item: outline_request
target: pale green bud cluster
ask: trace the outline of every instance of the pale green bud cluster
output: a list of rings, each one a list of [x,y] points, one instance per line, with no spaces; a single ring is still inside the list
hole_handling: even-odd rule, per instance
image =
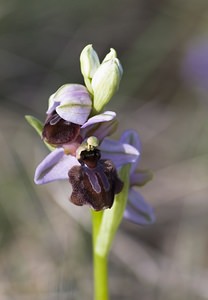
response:
[[[100,112],[113,96],[117,90],[119,86],[123,71],[121,64],[118,58],[115,50],[111,48],[109,53],[105,57],[100,65],[99,59],[97,54],[91,45],[87,45],[83,50],[80,56],[81,69],[84,79],[87,88],[92,95],[93,101],[93,111],[96,113]]]

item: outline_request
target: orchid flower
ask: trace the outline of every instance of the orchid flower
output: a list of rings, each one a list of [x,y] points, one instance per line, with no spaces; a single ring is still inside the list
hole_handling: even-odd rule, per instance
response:
[[[136,148],[130,145],[108,139],[104,139],[101,144],[98,150],[101,156],[101,160],[91,167],[88,163],[86,156],[81,161],[80,157],[80,153],[84,153],[85,149],[82,149],[82,143],[77,150],[78,156],[76,157],[70,154],[66,154],[64,148],[57,148],[48,155],[46,157],[36,168],[34,180],[36,184],[44,184],[58,180],[69,180],[73,187],[74,182],[71,175],[74,170],[79,167],[79,173],[82,168],[83,173],[87,174],[92,187],[94,191],[91,195],[91,200],[87,201],[87,196],[84,191],[87,187],[86,181],[79,179],[79,187],[76,193],[86,197],[82,202],[73,200],[73,192],[72,190],[71,201],[77,205],[90,204],[94,209],[99,210],[106,208],[111,207],[113,203],[113,199],[109,200],[107,197],[113,197],[107,193],[112,188],[111,184],[115,185],[115,190],[112,194],[114,199],[114,194],[120,192],[122,188],[117,175],[116,169],[126,164],[134,162],[139,154]],[[94,147],[91,152],[87,150],[87,155],[93,156],[93,161],[91,157],[90,163],[94,162]],[[108,185],[106,189],[106,194],[103,190],[102,194],[100,188],[96,189],[96,185],[98,185],[98,180],[100,186],[106,187]],[[108,171],[110,168],[113,170],[111,175],[108,176]],[[100,201],[92,201],[95,198]],[[81,185],[83,184],[82,193],[81,190]],[[106,203],[111,203],[107,205]]]
[[[76,205],[90,204],[94,209],[99,210],[112,206],[115,194],[121,191],[123,184],[120,183],[117,174],[116,167],[132,162],[132,153],[134,158],[138,155],[137,150],[130,146],[119,143],[114,143],[107,147],[107,152],[118,151],[119,155],[114,154],[116,165],[112,163],[111,157],[107,160],[102,150],[103,142],[117,127],[116,113],[110,111],[99,113],[108,102],[118,88],[119,83],[122,75],[122,68],[119,61],[116,56],[116,52],[112,48],[101,64],[96,53],[93,49],[90,44],[82,52],[80,57],[81,65],[81,69],[87,88],[79,84],[66,84],[59,88],[55,93],[50,96],[44,124],[41,135],[45,143],[56,148],[53,152],[46,157],[36,170],[34,179],[36,184],[41,184],[60,179],[69,179],[73,189],[70,200]],[[83,151],[80,156],[79,149],[84,147],[91,136],[98,141],[95,147],[89,144]],[[76,187],[74,180],[80,177],[85,183],[82,189],[82,193]],[[79,200],[75,199],[75,189],[78,196],[79,194]],[[87,185],[90,196],[86,194]],[[101,149],[97,148],[101,142]],[[79,158],[77,158],[77,150]]]
[[[44,184],[55,181],[60,180],[64,180],[68,179],[68,173],[69,169],[76,165],[80,165],[79,161],[74,155],[66,154],[64,148],[57,148],[50,153],[49,153],[37,167],[35,173],[34,180],[36,184]],[[132,163],[136,160],[139,153],[136,148],[128,144],[106,138],[102,142],[99,148],[101,152],[102,159],[107,159],[111,158],[114,163],[117,169],[118,168],[128,163]]]
[[[65,84],[50,96],[44,124],[32,116],[26,116],[27,120],[38,133],[51,151],[36,168],[34,178],[35,184],[44,184],[58,180],[68,180],[72,188],[70,199],[75,205],[89,205],[92,209],[93,247],[95,288],[94,292],[95,300],[108,300],[107,263],[108,255],[114,236],[123,217],[136,223],[143,225],[152,223],[156,219],[152,208],[135,188],[143,185],[153,177],[149,171],[142,171],[137,169],[141,152],[141,144],[137,133],[132,130],[125,131],[118,142],[108,137],[116,130],[118,123],[115,112],[103,110],[118,89],[123,72],[121,64],[114,49],[110,50],[101,63],[97,54],[90,44],[82,50],[80,57],[81,71],[86,86],[79,84]]]

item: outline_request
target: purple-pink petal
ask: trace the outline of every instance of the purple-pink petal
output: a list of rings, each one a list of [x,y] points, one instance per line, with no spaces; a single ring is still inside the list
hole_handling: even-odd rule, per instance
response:
[[[125,130],[120,139],[121,142],[123,143],[127,143],[131,145],[136,148],[139,152],[141,154],[142,147],[141,146],[141,141],[140,141],[138,133],[134,130]],[[137,157],[137,159],[131,167],[131,173],[133,173],[136,169],[138,165],[138,163],[140,159],[141,155]]]
[[[82,125],[85,123],[89,116],[91,111],[92,105],[92,101],[88,92],[85,86],[78,84],[66,84],[61,87],[57,91],[54,96],[55,100],[60,102],[60,105],[56,107],[56,111],[61,118],[69,122],[71,122],[77,124]]]
[[[139,153],[136,148],[128,144],[122,143],[119,141],[118,141],[113,140],[105,138],[99,147],[101,151],[101,158],[104,159],[108,159],[112,161],[116,167],[117,168],[118,168],[128,163],[134,163],[139,155]]]
[[[133,146],[141,153],[141,142],[139,138],[138,133],[134,130],[126,130],[126,132],[125,130],[121,136],[120,141],[123,143],[127,143]]]
[[[130,180],[131,186],[144,186],[148,181],[152,180],[153,176],[153,173],[149,170],[146,170],[142,171],[137,171],[131,174],[130,176]]]
[[[189,44],[187,51],[185,54],[184,61],[183,59],[181,69],[182,75],[183,77],[188,84],[192,87],[200,88],[202,90],[208,91],[208,54],[207,56],[208,50],[208,46],[207,37],[206,39],[201,39],[195,40]]]
[[[44,160],[40,163],[36,169],[35,173],[34,180],[36,184],[45,184],[54,181],[59,180],[68,179],[68,172],[71,167],[75,165],[79,165],[78,161],[75,157],[70,155],[66,155],[63,148],[57,148],[46,156]]]
[[[130,188],[128,198],[129,198],[127,204],[126,209],[124,213],[124,218],[125,218],[130,221],[140,225],[146,225],[151,224],[155,222],[155,215],[153,209],[144,199],[142,195],[132,188]]]

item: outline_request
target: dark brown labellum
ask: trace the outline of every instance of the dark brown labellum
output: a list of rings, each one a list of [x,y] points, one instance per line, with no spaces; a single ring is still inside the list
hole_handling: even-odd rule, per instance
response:
[[[115,194],[119,193],[123,187],[123,182],[119,178],[117,174],[116,168],[110,160],[104,160],[100,159],[100,151],[97,149],[89,151],[82,151],[80,157],[80,161],[81,165],[72,167],[69,171],[69,180],[72,185],[72,189],[73,189],[70,200],[75,204],[81,206],[87,204],[97,211],[102,210],[106,208],[111,208],[113,204]]]
[[[72,141],[76,140],[79,135],[80,131],[80,125],[69,122],[63,119],[54,111],[54,112],[47,117],[44,126],[42,134],[43,139],[50,144],[55,145],[61,145],[66,144]]]

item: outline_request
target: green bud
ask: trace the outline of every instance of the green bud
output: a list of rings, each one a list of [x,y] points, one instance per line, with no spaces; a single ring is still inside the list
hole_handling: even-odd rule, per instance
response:
[[[81,72],[84,78],[85,83],[90,93],[92,93],[91,82],[92,79],[96,71],[100,64],[100,62],[98,56],[96,52],[93,48],[91,44],[89,45],[87,45],[82,51],[80,56],[80,60]]]
[[[115,50],[116,49],[110,48],[110,52],[106,55],[102,62],[103,63],[114,58],[117,58],[117,54]]]
[[[116,56],[116,52],[114,49],[110,49],[112,50],[107,54],[102,63],[97,70],[94,75],[91,82],[94,98],[93,104],[93,108],[95,112],[100,112],[109,101],[118,89],[122,75],[123,71],[122,67],[119,60]]]

